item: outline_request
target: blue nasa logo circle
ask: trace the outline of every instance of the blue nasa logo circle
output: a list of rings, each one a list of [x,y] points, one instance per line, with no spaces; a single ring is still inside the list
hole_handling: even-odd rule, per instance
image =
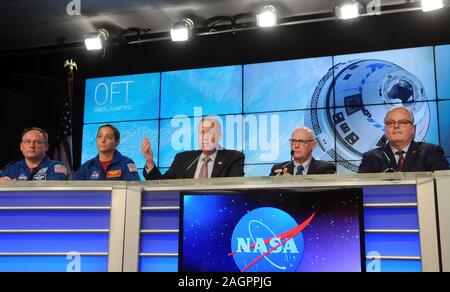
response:
[[[242,217],[234,230],[232,237],[231,248],[232,252],[230,253],[239,269],[244,272],[295,272],[300,265],[304,254],[304,242],[303,235],[300,233],[290,237],[292,231],[298,228],[298,223],[288,214],[280,209],[268,207],[256,209]]]

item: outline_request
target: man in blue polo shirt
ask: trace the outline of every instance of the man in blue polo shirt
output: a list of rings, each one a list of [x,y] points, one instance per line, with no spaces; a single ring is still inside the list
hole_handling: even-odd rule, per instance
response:
[[[0,182],[17,181],[35,181],[58,180],[65,180],[67,176],[67,169],[62,162],[49,159],[46,153],[49,147],[48,140],[48,135],[44,130],[35,127],[25,129],[22,135],[22,140],[20,146],[24,159],[9,165],[5,169],[0,172]]]
[[[84,163],[78,171],[74,173],[71,179],[74,180],[105,180],[128,181],[139,181],[138,169],[133,161],[116,150],[120,143],[120,131],[115,126],[107,124],[102,126],[98,129],[96,141],[98,152],[99,154],[94,158]]]

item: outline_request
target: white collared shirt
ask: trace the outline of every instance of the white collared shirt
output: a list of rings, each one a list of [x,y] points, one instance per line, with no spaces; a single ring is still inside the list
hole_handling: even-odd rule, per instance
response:
[[[209,156],[210,160],[208,164],[208,178],[211,178],[213,170],[215,160],[217,156],[217,151],[214,152],[214,153]],[[204,153],[202,153],[198,161],[196,171],[194,177],[195,179],[199,178],[201,169],[204,163],[203,159],[207,156],[204,155]]]
[[[396,154],[397,150],[398,152],[399,150],[395,148],[391,145],[390,146],[396,160],[396,164],[398,164],[400,158],[399,155]],[[409,144],[403,148],[402,151],[404,151],[404,154],[403,155],[405,159],[411,144]]]
[[[297,172],[298,167],[301,165],[302,165],[304,169],[303,171],[303,175],[306,175],[308,172],[310,164],[312,160],[312,158],[310,158],[310,159],[302,164],[298,163],[294,160],[294,170],[293,174],[294,176]]]

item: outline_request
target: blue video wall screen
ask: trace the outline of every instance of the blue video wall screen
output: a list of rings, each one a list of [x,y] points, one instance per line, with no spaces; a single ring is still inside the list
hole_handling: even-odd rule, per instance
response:
[[[397,105],[407,106],[414,112],[417,131],[415,139],[440,145],[444,148],[446,155],[450,157],[450,146],[446,129],[450,126],[450,120],[446,118],[450,96],[450,45],[416,48],[254,64],[196,69],[147,74],[89,79],[86,83],[85,112],[82,161],[86,161],[96,155],[95,130],[103,123],[114,123],[122,132],[120,151],[135,160],[140,168],[145,164],[140,151],[142,137],[149,136],[160,167],[168,168],[177,153],[198,148],[198,132],[199,116],[217,115],[223,128],[223,139],[220,144],[225,148],[243,151],[246,156],[246,176],[268,175],[267,169],[275,163],[290,160],[289,139],[293,130],[299,127],[310,127],[317,136],[318,145],[313,154],[316,159],[331,161],[337,164],[338,173],[352,173],[357,171],[363,153],[382,143],[384,138],[384,116],[391,107]]]

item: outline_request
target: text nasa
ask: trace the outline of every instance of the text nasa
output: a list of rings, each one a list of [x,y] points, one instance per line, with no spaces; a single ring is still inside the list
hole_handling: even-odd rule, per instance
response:
[[[237,238],[238,244],[237,253],[267,253],[268,251],[266,244],[263,238],[255,238],[255,244],[250,244],[251,238]],[[283,244],[281,239],[275,237],[270,240],[269,244],[271,248],[275,248],[270,253],[299,253],[294,240],[289,240]]]

